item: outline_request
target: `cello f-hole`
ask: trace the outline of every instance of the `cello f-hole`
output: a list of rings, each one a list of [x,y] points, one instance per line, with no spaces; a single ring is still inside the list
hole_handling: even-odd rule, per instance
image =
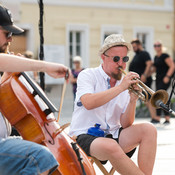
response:
[[[54,139],[50,133],[47,128],[48,125],[49,127],[49,123],[45,122],[44,123],[44,127],[46,130],[51,139],[52,140],[48,140],[49,143],[53,145],[55,144],[55,143]]]

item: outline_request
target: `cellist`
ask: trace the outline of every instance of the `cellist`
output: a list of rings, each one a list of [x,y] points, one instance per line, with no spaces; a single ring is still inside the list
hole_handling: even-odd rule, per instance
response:
[[[21,174],[30,175],[38,175],[40,174],[45,175],[50,174],[58,167],[58,163],[50,151],[45,147],[32,142],[26,141],[19,138],[9,137],[10,131],[10,126],[5,118],[0,115],[0,175],[17,175]],[[66,71],[69,69],[63,65],[59,64],[51,63],[46,62],[27,59],[12,55],[3,54],[7,48],[9,43],[12,41],[12,33],[17,34],[23,32],[22,29],[13,24],[13,21],[9,10],[6,8],[0,5],[0,65],[0,71],[7,72],[13,72],[34,71],[38,71],[45,72],[49,75],[55,78],[65,77]]]

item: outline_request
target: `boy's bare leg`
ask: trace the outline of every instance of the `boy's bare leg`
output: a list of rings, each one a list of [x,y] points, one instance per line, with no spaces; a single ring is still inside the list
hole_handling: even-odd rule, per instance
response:
[[[108,138],[104,138],[100,137],[102,138],[98,138],[93,141],[90,147],[90,154],[100,160],[109,160],[110,162],[113,166],[120,174],[125,175],[144,175],[144,174],[134,163],[130,158],[128,158],[117,142],[115,140]]]
[[[119,143],[124,152],[128,152],[133,149],[133,147],[137,146],[139,143],[138,159],[138,163],[139,167],[145,175],[151,175],[152,173],[155,160],[157,144],[157,131],[155,127],[151,124],[147,123],[149,124],[139,124],[133,125],[127,128],[122,130],[121,135],[120,133]]]
[[[120,174],[125,175],[151,175],[152,173],[155,159],[157,142],[157,132],[153,125],[149,124],[137,124],[122,130],[121,134],[120,135],[119,144],[114,140],[113,139],[105,138],[98,138],[93,141],[90,148],[90,154],[100,160],[109,160],[113,166]],[[138,163],[139,167],[136,166],[132,160],[125,155],[125,154],[133,149],[140,144],[138,156]]]

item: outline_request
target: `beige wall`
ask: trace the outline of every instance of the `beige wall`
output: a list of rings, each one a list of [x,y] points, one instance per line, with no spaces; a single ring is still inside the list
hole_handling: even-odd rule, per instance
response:
[[[70,23],[73,24],[77,24],[81,23],[89,25],[89,39],[90,55],[89,53],[90,61],[90,66],[97,66],[99,63],[98,55],[98,51],[100,46],[101,34],[101,26],[105,24],[106,25],[118,25],[122,26],[124,35],[127,41],[133,40],[133,28],[137,26],[142,27],[152,27],[154,31],[154,40],[161,39],[167,48],[169,53],[172,54],[173,40],[173,12],[151,11],[129,10],[110,9],[98,8],[75,7],[65,6],[58,6],[46,5],[45,8],[44,34],[45,36],[45,44],[61,44],[66,45],[66,25]],[[38,24],[39,13],[38,12],[38,6],[35,4],[25,4],[23,3],[21,7],[22,12],[21,19],[20,23],[29,23],[33,25],[34,29],[34,35],[33,42],[35,46],[35,52],[36,54],[39,45]],[[159,0],[155,2],[160,2]]]
[[[90,2],[100,2],[115,3],[130,4],[139,4],[144,5],[142,4],[147,5],[164,5],[164,0],[152,0],[154,1],[148,0],[87,0]],[[86,0],[80,0],[86,2],[88,1]]]
[[[44,32],[45,44],[56,44],[63,45],[67,46],[66,37],[66,28],[68,24],[85,24],[88,26],[89,34],[89,66],[92,67],[99,65],[98,51],[100,47],[101,41],[101,31],[103,25],[113,25],[120,26],[125,37],[129,42],[133,39],[134,35],[134,28],[136,27],[151,28],[153,31],[153,40],[161,39],[171,55],[173,51],[173,45],[174,35],[173,37],[174,28],[173,24],[174,20],[174,14],[172,10],[165,10],[164,6],[165,4],[165,0],[117,0],[81,0],[81,6],[77,6],[76,1],[72,0],[70,1],[73,5],[73,6],[68,3],[63,5],[56,3],[52,5],[46,0],[45,6],[44,27]],[[39,10],[37,2],[32,3],[27,0],[21,0],[20,5],[20,20],[16,22],[23,26],[30,26],[28,29],[32,31],[32,35],[28,36],[28,41],[32,44],[34,49],[35,54],[36,56],[38,51],[39,45],[39,34],[38,30]],[[109,5],[115,4],[116,6],[115,8],[109,7],[105,7],[105,2]],[[121,8],[117,6],[117,4],[122,4]],[[144,10],[145,6],[148,9]],[[87,5],[83,5],[84,2]],[[99,6],[103,4],[104,6]]]

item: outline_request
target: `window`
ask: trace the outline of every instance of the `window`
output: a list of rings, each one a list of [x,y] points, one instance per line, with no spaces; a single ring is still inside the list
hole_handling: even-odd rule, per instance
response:
[[[16,35],[17,34],[13,34],[13,41],[10,45],[10,50],[14,52],[15,54],[19,53],[23,54],[27,49],[27,33],[26,29],[23,33]]]
[[[139,32],[135,35],[137,35],[136,38],[140,40],[142,43],[142,47],[143,45],[144,50],[147,50],[147,42],[148,36],[147,35],[149,34],[145,33],[141,33]]]
[[[74,55],[75,56],[81,56],[82,58],[82,33],[78,31],[70,31],[69,36],[69,53],[70,57],[69,55],[70,62],[70,66],[72,69],[72,63]]]
[[[66,60],[68,66],[69,65],[72,69],[73,57],[76,56],[81,56],[82,58],[82,67],[87,68],[85,67],[89,67],[89,33],[88,26],[84,24],[68,24],[67,27],[67,56],[68,60]]]
[[[34,51],[33,38],[34,38],[33,33],[33,26],[29,24],[18,24],[19,27],[25,30],[24,31],[24,32],[19,35],[13,35],[13,41],[10,46],[10,50],[15,52],[16,53],[23,53],[27,50]]]
[[[153,59],[153,49],[154,35],[154,31],[152,27],[135,27],[134,30],[134,34],[133,38],[138,38],[142,43],[144,50],[148,51],[152,57]]]
[[[122,27],[121,26],[111,25],[102,25],[101,28],[101,45],[103,43],[104,39],[108,36],[112,34],[122,34]]]
[[[114,32],[105,32],[104,35],[103,40],[105,40],[105,38],[112,34],[114,34]]]

